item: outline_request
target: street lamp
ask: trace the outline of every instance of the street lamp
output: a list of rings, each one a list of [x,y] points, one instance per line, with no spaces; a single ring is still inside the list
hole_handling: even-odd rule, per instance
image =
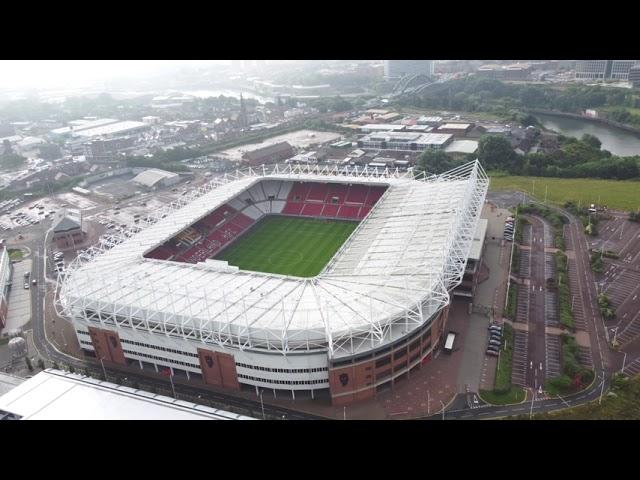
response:
[[[624,353],[622,368],[621,367],[620,373],[623,373],[626,361],[627,352]]]
[[[266,420],[264,409],[263,398],[263,391],[261,388],[260,392],[260,396],[259,394],[260,399],[261,407],[262,412],[263,420]]]
[[[441,399],[440,402],[442,406],[442,419],[444,422],[445,418],[445,405],[443,401]]]
[[[104,358],[100,357],[101,366],[102,366],[103,373],[105,380],[106,381],[107,381],[106,368],[105,370],[103,359]]]

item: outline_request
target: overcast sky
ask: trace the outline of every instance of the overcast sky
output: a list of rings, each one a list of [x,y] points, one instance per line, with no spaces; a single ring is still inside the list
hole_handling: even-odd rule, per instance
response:
[[[0,88],[37,88],[41,89],[65,87],[73,88],[98,81],[124,77],[140,78],[162,72],[172,68],[187,66],[195,66],[211,64],[230,64],[228,60],[0,60]]]

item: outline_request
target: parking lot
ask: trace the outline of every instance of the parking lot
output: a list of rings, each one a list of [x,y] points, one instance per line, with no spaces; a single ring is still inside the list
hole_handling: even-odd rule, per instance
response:
[[[522,233],[523,231],[522,240],[522,244],[524,245],[528,245],[530,246],[532,242],[531,235],[532,237],[532,225],[528,223],[527,223],[523,225]]]
[[[525,278],[530,276],[531,260],[530,251],[528,250],[520,249],[520,259],[519,272],[519,276]]]
[[[555,262],[554,255],[551,253],[545,253],[545,279],[554,278],[556,273]]]
[[[568,259],[567,265],[569,285],[572,296],[572,311],[574,319],[575,329],[586,331],[587,329],[583,307],[582,299],[582,295],[578,287],[577,280],[577,269],[575,259]]]
[[[527,323],[529,318],[529,307],[530,293],[528,285],[523,284],[518,286],[517,302],[516,317],[517,322]]]
[[[511,375],[512,384],[522,386],[526,386],[526,376],[528,365],[528,332],[523,330],[514,330],[514,343],[512,367],[512,377]]]
[[[558,335],[546,334],[545,341],[545,363],[546,367],[545,372],[545,377],[547,380],[561,375],[561,337]]]
[[[549,290],[545,290],[544,294],[545,306],[545,325],[551,327],[559,327],[557,306],[558,305],[557,298],[557,292]]]
[[[31,278],[25,278],[25,272],[31,272],[32,263],[31,259],[26,259],[12,265],[13,267],[11,278],[12,283],[8,299],[8,309],[6,323],[3,332],[9,332],[23,328],[31,319]],[[25,284],[29,287],[25,290]]]

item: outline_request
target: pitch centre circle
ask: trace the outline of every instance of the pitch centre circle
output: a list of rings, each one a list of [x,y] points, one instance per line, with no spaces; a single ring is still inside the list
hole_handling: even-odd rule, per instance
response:
[[[304,255],[298,251],[292,251],[284,253],[271,254],[268,259],[270,264],[274,265],[279,264],[285,264],[290,265],[300,263],[304,259]]]

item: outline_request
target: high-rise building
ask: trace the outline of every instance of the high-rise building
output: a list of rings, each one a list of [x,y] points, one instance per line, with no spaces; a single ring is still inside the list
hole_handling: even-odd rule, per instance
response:
[[[629,73],[631,68],[636,64],[636,60],[612,60],[610,78],[620,80],[627,81],[629,78]]]
[[[576,62],[575,79],[601,80],[607,79],[607,68],[610,61],[604,60],[588,60],[584,61],[580,61]]]
[[[638,60],[585,60],[576,62],[576,71],[575,75],[576,79],[597,80],[602,80],[609,79],[627,81],[629,78],[629,72],[632,67],[637,64]]]
[[[421,74],[432,76],[434,73],[434,62],[430,60],[385,60],[384,67],[384,74],[386,78],[400,78],[406,75]]]
[[[632,86],[635,88],[640,88],[640,64],[635,64],[637,65],[629,69],[628,81],[631,82]]]

